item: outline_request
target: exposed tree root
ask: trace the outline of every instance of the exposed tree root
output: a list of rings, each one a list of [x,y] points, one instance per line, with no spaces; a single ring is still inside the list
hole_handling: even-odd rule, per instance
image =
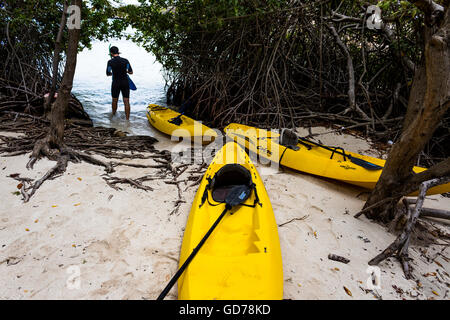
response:
[[[0,117],[0,130],[23,133],[24,135],[17,137],[10,137],[0,136],[0,154],[7,156],[19,155],[31,152],[30,159],[26,165],[27,169],[32,170],[36,162],[43,157],[56,162],[55,166],[34,182],[28,178],[21,178],[18,174],[11,177],[21,182],[20,191],[23,197],[24,202],[28,202],[45,181],[54,179],[65,172],[69,162],[78,163],[83,161],[98,166],[104,167],[106,174],[112,174],[116,166],[128,166],[140,168],[158,168],[172,171],[169,151],[157,151],[152,145],[158,140],[147,136],[134,136],[128,137],[112,128],[92,127],[83,127],[71,121],[66,121],[65,136],[63,143],[57,144],[48,132],[48,122],[45,118],[19,113],[5,112]],[[154,165],[146,165],[133,163],[110,161],[105,161],[93,156],[92,153],[100,154],[102,157],[120,159],[129,158],[152,159],[163,163]],[[142,185],[140,181],[135,182],[129,178],[130,185],[146,190],[153,190],[152,188]],[[110,185],[118,184],[118,180],[105,180]],[[135,154],[135,152],[151,152],[151,156],[145,156],[141,154]],[[123,152],[132,152],[129,155]]]
[[[413,210],[411,210],[407,201],[405,206],[407,211],[407,221],[403,230],[403,231],[392,244],[381,253],[371,260],[369,261],[369,265],[377,265],[388,257],[395,256],[401,264],[406,278],[411,280],[412,276],[411,269],[409,262],[408,249],[412,232],[421,213],[422,208],[426,193],[428,189],[437,185],[448,183],[450,181],[450,177],[443,177],[426,181],[421,184],[419,190],[419,195]]]
[[[398,202],[401,198],[418,190],[423,182],[435,179],[440,179],[450,174],[450,157],[426,170],[416,174],[412,174],[405,180],[400,183],[396,183],[395,191],[387,196],[384,197],[378,193],[377,199],[382,199],[369,205],[366,203],[364,208],[353,216],[357,218],[364,213],[367,214],[376,209],[383,213],[379,216],[384,217],[394,218],[394,211]],[[385,219],[387,223],[390,219]],[[383,192],[384,188],[380,191]]]
[[[177,213],[181,205],[181,204],[187,202],[183,199],[182,195],[182,191],[180,185],[180,184],[186,182],[184,181],[163,181],[167,184],[174,184],[177,186],[178,196],[178,200],[175,201],[175,206],[171,213],[168,215],[172,215],[176,213]]]
[[[44,176],[37,180],[32,184],[31,191],[26,195],[24,195],[24,202],[28,202],[29,200],[46,180],[51,180],[62,174],[66,171],[69,161],[76,163],[83,161],[96,165],[104,167],[107,173],[112,173],[114,170],[111,162],[104,162],[82,152],[77,151],[67,146],[63,145],[58,148],[52,148],[50,144],[50,135],[45,138],[37,141],[34,148],[29,161],[26,165],[27,169],[32,169],[37,160],[43,156],[55,161],[56,161],[56,165],[49,170]]]
[[[154,191],[151,187],[144,185],[142,182],[154,180],[163,180],[164,183],[174,185],[177,187],[177,192],[178,198],[174,203],[174,207],[169,215],[176,214],[181,206],[181,204],[186,202],[183,197],[182,184],[185,184],[190,181],[195,181],[194,184],[198,184],[201,180],[203,176],[202,172],[205,166],[203,162],[197,170],[187,170],[191,167],[192,163],[182,163],[175,165],[171,156],[172,155],[165,150],[160,152],[160,156],[152,158],[158,164],[148,165],[134,164],[118,162],[113,162],[111,166],[115,167],[119,165],[141,168],[150,168],[159,169],[156,173],[132,179],[128,178],[113,177],[106,174],[103,178],[110,187],[116,190],[123,190],[116,185],[121,184],[127,184],[133,187],[147,191]],[[179,181],[178,179],[184,173],[190,174],[185,178]],[[185,192],[189,186],[184,190]],[[171,180],[167,180],[168,177]]]
[[[146,191],[151,191],[155,190],[152,187],[143,185],[139,180],[135,179],[126,178],[110,177],[103,177],[103,178],[110,187],[118,191],[123,189],[115,185],[120,184],[128,184],[138,189],[140,189]]]
[[[27,202],[29,200],[29,196],[27,192],[28,189],[31,184],[32,184],[33,180],[34,179],[20,177],[20,174],[16,173],[17,174],[12,174],[8,176],[20,182],[17,187],[20,191],[23,197],[24,201],[25,202]]]

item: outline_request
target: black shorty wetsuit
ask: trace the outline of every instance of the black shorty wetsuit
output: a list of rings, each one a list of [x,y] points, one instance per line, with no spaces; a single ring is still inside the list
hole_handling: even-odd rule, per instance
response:
[[[129,98],[129,94],[130,90],[127,71],[132,72],[131,66],[128,60],[119,56],[117,56],[112,58],[112,59],[108,61],[106,73],[109,77],[111,74],[113,78],[112,80],[111,93],[113,98],[118,98],[121,91],[123,98]]]

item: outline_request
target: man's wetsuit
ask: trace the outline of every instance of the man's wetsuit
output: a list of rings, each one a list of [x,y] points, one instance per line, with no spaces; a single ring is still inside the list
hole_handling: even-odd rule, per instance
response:
[[[132,72],[133,71],[130,64],[128,60],[119,56],[115,56],[110,60],[108,61],[106,73],[108,76],[112,75],[112,80],[111,93],[113,98],[118,98],[121,91],[123,98],[129,98],[130,91],[128,78],[127,71]]]

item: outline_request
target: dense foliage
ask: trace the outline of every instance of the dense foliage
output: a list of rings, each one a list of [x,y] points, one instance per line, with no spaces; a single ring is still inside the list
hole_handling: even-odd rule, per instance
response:
[[[381,3],[390,19],[396,23],[397,36],[391,44],[380,31],[364,30],[364,18],[365,8],[358,1],[234,1],[230,0],[212,1],[199,0],[189,1],[142,1],[139,7],[128,7],[129,19],[137,30],[134,40],[141,42],[148,50],[152,51],[170,74],[173,81],[187,91],[194,91],[198,101],[203,101],[201,109],[210,109],[212,104],[223,108],[238,105],[242,106],[235,114],[248,110],[258,112],[279,109],[287,110],[277,116],[276,125],[286,124],[286,115],[290,115],[288,108],[323,106],[347,104],[346,99],[341,99],[346,90],[346,60],[326,26],[329,22],[336,26],[341,39],[346,43],[353,59],[355,72],[361,83],[358,93],[359,102],[363,107],[373,103],[373,99],[377,99],[380,105],[389,105],[390,94],[399,82],[405,98],[408,84],[412,76],[411,72],[402,72],[402,61],[396,58],[396,53],[417,61],[417,24],[421,23],[416,9],[410,5],[397,5],[396,1],[385,1]],[[362,23],[333,22],[333,11],[351,17],[357,17]],[[380,108],[378,116],[383,116],[386,108]],[[368,91],[375,96],[372,100],[366,96]],[[207,95],[217,101],[208,100]]]
[[[155,55],[167,73],[169,86],[167,94],[169,104],[179,105],[189,98],[193,105],[191,115],[220,127],[231,121],[249,123],[270,127],[292,127],[314,120],[332,120],[346,126],[363,129],[381,140],[395,140],[401,128],[401,118],[405,114],[415,68],[421,61],[424,41],[422,32],[425,21],[423,14],[411,1],[383,0],[360,1],[316,0],[139,0],[140,4],[124,6],[120,0],[84,0],[80,49],[90,46],[92,40],[118,36],[129,25],[136,31],[130,37]],[[12,81],[26,91],[42,94],[46,90],[51,69],[51,62],[64,1],[36,0],[1,1],[0,20],[0,50],[3,58],[1,81]],[[427,153],[445,156],[450,122],[447,118],[428,147]],[[374,17],[367,11],[369,4],[375,4],[381,9],[382,25],[375,29],[368,29],[368,21]],[[6,97],[12,94],[3,83],[1,93]]]
[[[189,98],[194,104],[193,115],[219,127],[231,121],[250,123],[272,127],[295,126],[309,119],[338,121],[345,125],[363,128],[383,140],[395,139],[401,127],[400,118],[405,114],[415,66],[420,63],[423,47],[422,27],[425,22],[422,12],[408,1],[386,0],[381,1],[293,0],[278,1],[192,0],[140,0],[140,5],[123,8],[126,18],[137,31],[133,39],[155,54],[168,73],[170,86],[168,93],[168,103],[180,104]],[[368,21],[374,17],[368,11],[369,4],[375,4],[381,9],[382,25],[375,29],[368,29]]]

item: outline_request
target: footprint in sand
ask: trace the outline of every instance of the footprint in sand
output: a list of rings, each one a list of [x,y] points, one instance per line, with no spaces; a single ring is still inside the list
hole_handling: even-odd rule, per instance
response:
[[[100,207],[95,210],[95,213],[99,213],[98,214],[110,216],[113,212],[113,210],[109,208],[104,207]]]

